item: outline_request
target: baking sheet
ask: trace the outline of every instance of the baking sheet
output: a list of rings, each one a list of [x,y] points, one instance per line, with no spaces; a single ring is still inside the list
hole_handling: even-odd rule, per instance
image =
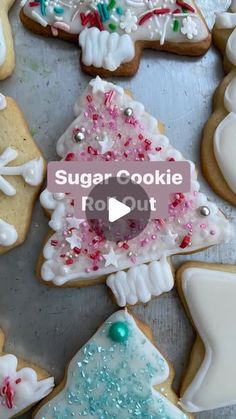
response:
[[[82,289],[62,289],[48,288],[37,281],[35,274],[35,266],[47,228],[47,220],[38,203],[34,212],[30,233],[24,245],[2,257],[0,263],[0,325],[7,335],[6,350],[43,366],[55,376],[58,382],[62,379],[65,366],[77,350],[89,339],[96,329],[116,308],[111,302],[105,286],[101,285]],[[47,39],[32,35],[21,24],[18,17],[20,6],[17,1],[10,14],[14,34],[17,60],[16,70],[11,78],[0,83],[0,92],[15,97],[25,114],[34,136],[48,160],[57,159],[55,148],[56,141],[73,119],[72,109],[75,100],[85,87],[90,78],[81,73],[79,65],[79,50],[74,46],[55,39]],[[173,145],[199,166],[199,154],[202,129],[211,112],[211,101],[214,90],[223,77],[222,60],[214,47],[201,59],[178,57],[168,54],[148,51],[144,52],[138,74],[131,79],[113,79],[123,86],[131,89],[137,99],[145,104],[147,110],[165,123],[168,135]],[[173,362],[176,373],[174,385],[177,390],[195,335],[186,317],[175,290],[145,305],[136,306],[133,310],[136,315],[150,325],[161,349]],[[209,262],[226,263],[235,263],[235,248],[236,242],[235,238],[228,244],[217,246],[192,256],[181,256],[173,258],[177,267],[183,261],[192,259]],[[235,222],[236,210],[215,195],[199,173],[199,178],[202,190]],[[209,22],[213,22],[213,11],[224,9],[230,4],[227,0],[198,0]],[[197,419],[236,419],[236,406],[196,415]],[[22,418],[30,418],[31,414],[24,414]]]

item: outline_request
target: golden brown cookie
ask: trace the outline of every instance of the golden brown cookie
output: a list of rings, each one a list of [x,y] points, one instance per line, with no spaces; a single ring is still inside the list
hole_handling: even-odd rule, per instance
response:
[[[40,406],[35,412],[34,419],[40,419],[44,418],[52,419],[55,412],[61,417],[65,417],[65,414],[77,417],[87,414],[87,416],[104,417],[132,418],[138,415],[142,417],[170,417],[174,419],[187,419],[193,416],[185,414],[177,407],[178,399],[171,387],[174,376],[173,366],[164,358],[155,345],[152,333],[147,325],[135,319],[128,311],[122,310],[113,314],[98,330],[90,340],[79,350],[70,363],[64,380],[47,399]]]
[[[204,19],[193,0],[184,1],[180,0],[162,0],[157,6],[152,1],[146,2],[142,0],[111,0],[107,2],[96,3],[90,2],[79,3],[75,0],[67,0],[61,3],[56,2],[49,4],[44,1],[34,3],[30,0],[25,0],[20,16],[25,27],[40,35],[56,37],[79,44],[82,50],[81,63],[82,70],[92,75],[109,76],[132,76],[138,69],[143,49],[148,48],[171,52],[181,55],[198,56],[204,54],[211,45],[211,36]]]
[[[170,290],[173,285],[173,279],[170,267],[165,258],[174,254],[194,252],[223,241],[230,237],[231,227],[219,209],[200,192],[195,167],[191,162],[191,190],[187,193],[173,194],[169,196],[169,213],[167,218],[149,221],[145,229],[135,238],[128,240],[112,241],[95,234],[87,221],[75,218],[74,198],[73,194],[53,193],[46,189],[42,192],[40,199],[42,205],[50,215],[49,226],[50,230],[39,261],[38,270],[41,278],[45,283],[57,286],[85,286],[101,282],[109,275],[123,270],[121,282],[117,277],[107,280],[114,294],[123,294],[122,302],[141,300],[147,301],[153,291],[155,295]],[[86,160],[90,164],[98,159],[103,162],[116,160],[123,161],[135,160],[160,161],[184,161],[182,154],[171,145],[168,139],[159,129],[157,119],[146,112],[143,105],[136,101],[119,86],[102,80],[98,77],[91,81],[75,105],[75,119],[58,141],[57,152],[64,161],[75,161]],[[134,284],[138,284],[135,291],[130,298],[130,287]],[[129,220],[123,230],[129,231]],[[145,289],[145,296],[141,293],[140,289]],[[102,121],[98,125],[93,121]],[[138,140],[139,149],[136,145]]]
[[[20,110],[14,100],[8,97],[6,98],[0,94],[0,255],[19,245],[25,240],[30,223],[34,203],[40,190],[45,172],[45,164],[42,155],[34,141],[30,133],[26,122]]]

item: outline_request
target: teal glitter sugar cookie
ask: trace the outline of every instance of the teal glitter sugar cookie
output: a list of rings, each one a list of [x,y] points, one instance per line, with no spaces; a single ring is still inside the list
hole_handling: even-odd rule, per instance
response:
[[[177,407],[178,400],[171,388],[174,373],[172,368],[152,342],[152,336],[148,327],[140,322],[136,322],[132,315],[126,311],[121,310],[112,315],[74,357],[70,363],[65,380],[55,391],[46,403],[41,406],[34,415],[34,419],[64,419],[84,417],[89,418],[129,419],[137,417],[152,419],[191,419],[192,415],[187,415]]]

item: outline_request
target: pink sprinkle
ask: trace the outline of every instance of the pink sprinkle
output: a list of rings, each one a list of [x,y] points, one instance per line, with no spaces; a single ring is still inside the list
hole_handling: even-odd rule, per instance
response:
[[[200,224],[200,228],[203,229],[205,229],[206,228],[206,224]]]
[[[132,263],[134,263],[135,264],[137,259],[135,258],[137,257],[133,256],[131,258]]]

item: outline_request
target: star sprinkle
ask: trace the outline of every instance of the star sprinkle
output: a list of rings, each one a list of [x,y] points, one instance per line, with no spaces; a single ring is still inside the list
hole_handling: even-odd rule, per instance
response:
[[[71,249],[78,248],[80,249],[81,247],[81,240],[78,236],[78,235],[71,233],[73,234],[69,237],[65,237],[67,238],[65,239],[70,245],[70,247]]]
[[[83,219],[78,219],[75,217],[67,217],[66,220],[70,228],[72,228],[79,229],[81,224],[85,222],[87,220]]]
[[[112,265],[113,266],[117,268],[118,266],[118,260],[120,256],[116,254],[115,253],[113,249],[114,248],[111,248],[108,254],[103,254],[103,258],[105,259],[105,267]]]
[[[96,78],[90,81],[90,83],[89,83],[92,88],[93,95],[94,94],[95,94],[99,92],[100,92],[104,93],[105,89],[104,83],[100,77],[98,75]]]
[[[109,136],[105,134],[104,138],[102,138],[104,139],[98,142],[101,150],[101,153],[104,154],[110,150],[111,150],[114,143],[111,138],[112,137],[107,137]]]

